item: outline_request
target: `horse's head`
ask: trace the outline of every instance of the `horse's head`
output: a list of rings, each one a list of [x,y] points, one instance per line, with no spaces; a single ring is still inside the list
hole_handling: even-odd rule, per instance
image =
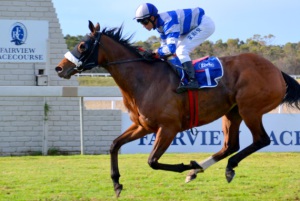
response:
[[[98,66],[98,48],[101,36],[100,27],[99,23],[97,23],[95,27],[91,21],[89,21],[89,28],[91,32],[89,35],[87,35],[75,46],[73,50],[68,52],[64,55],[65,57],[57,66],[55,69],[59,76],[63,78],[68,79],[73,75],[79,72],[80,72],[91,69],[92,68]]]

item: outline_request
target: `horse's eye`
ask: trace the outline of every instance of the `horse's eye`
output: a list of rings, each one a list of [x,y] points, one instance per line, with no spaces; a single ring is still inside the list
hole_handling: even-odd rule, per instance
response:
[[[88,46],[83,42],[81,42],[78,47],[78,51],[82,53],[83,52],[87,51],[88,50]]]

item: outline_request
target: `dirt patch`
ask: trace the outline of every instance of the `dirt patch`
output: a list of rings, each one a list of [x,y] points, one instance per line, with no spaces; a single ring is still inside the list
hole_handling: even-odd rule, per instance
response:
[[[84,107],[88,110],[106,109],[119,109],[123,111],[123,112],[127,112],[127,110],[123,103],[124,102],[120,100],[120,101],[102,100],[101,101],[97,100],[85,100],[84,103]]]
[[[107,109],[119,109],[123,111],[123,112],[127,112],[128,111],[124,105],[122,100],[114,101],[109,100],[105,101],[101,100],[85,100],[84,103],[85,108],[88,110]],[[279,107],[278,107],[270,112],[271,113],[280,113],[284,114],[288,113],[292,114],[296,114],[300,113],[300,110],[293,108],[288,107],[285,105],[284,104],[281,108]]]

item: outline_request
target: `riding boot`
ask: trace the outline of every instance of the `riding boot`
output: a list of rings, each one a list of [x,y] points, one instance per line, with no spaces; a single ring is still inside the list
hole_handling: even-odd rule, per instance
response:
[[[189,81],[187,85],[180,85],[176,90],[177,93],[181,93],[187,90],[197,90],[199,87],[197,80],[195,79],[195,75],[194,68],[191,61],[189,61],[182,64],[185,72],[188,76],[189,77]]]

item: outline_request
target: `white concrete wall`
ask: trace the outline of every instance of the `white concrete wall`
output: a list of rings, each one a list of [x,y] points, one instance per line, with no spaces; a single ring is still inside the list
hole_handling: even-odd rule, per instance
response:
[[[47,136],[48,142],[48,148],[52,148],[71,153],[79,153],[80,149],[79,134],[80,136],[79,123],[79,98],[66,98],[62,97],[54,98],[32,97],[0,97],[0,155],[25,155],[34,152],[43,152],[43,141]],[[45,20],[49,22],[49,45],[47,62],[43,63],[0,63],[0,86],[36,86],[36,80],[35,76],[38,69],[44,69],[49,78],[48,83],[51,86],[79,86],[75,76],[70,80],[65,80],[58,77],[54,69],[62,58],[67,49],[66,45],[55,9],[51,0],[0,0],[0,19],[19,20]],[[93,141],[84,143],[91,146],[91,150],[86,146],[86,153],[107,153],[112,139],[120,134],[121,126],[117,126],[107,127],[107,131],[100,125],[115,124],[120,121],[120,111],[85,111],[86,115],[92,115],[85,118],[90,120],[84,125],[94,124],[92,127],[85,126],[86,131],[90,136],[85,138]],[[47,121],[44,121],[44,107],[45,101],[51,107]],[[112,134],[114,137],[98,137],[103,134],[106,135]],[[97,130],[102,131],[97,134]],[[42,31],[37,28],[37,31]],[[107,120],[112,118],[114,120]]]
[[[109,149],[111,144],[114,139],[120,135],[121,129],[121,125],[122,117],[121,110],[86,110],[84,113],[84,145],[84,154],[109,154]]]

